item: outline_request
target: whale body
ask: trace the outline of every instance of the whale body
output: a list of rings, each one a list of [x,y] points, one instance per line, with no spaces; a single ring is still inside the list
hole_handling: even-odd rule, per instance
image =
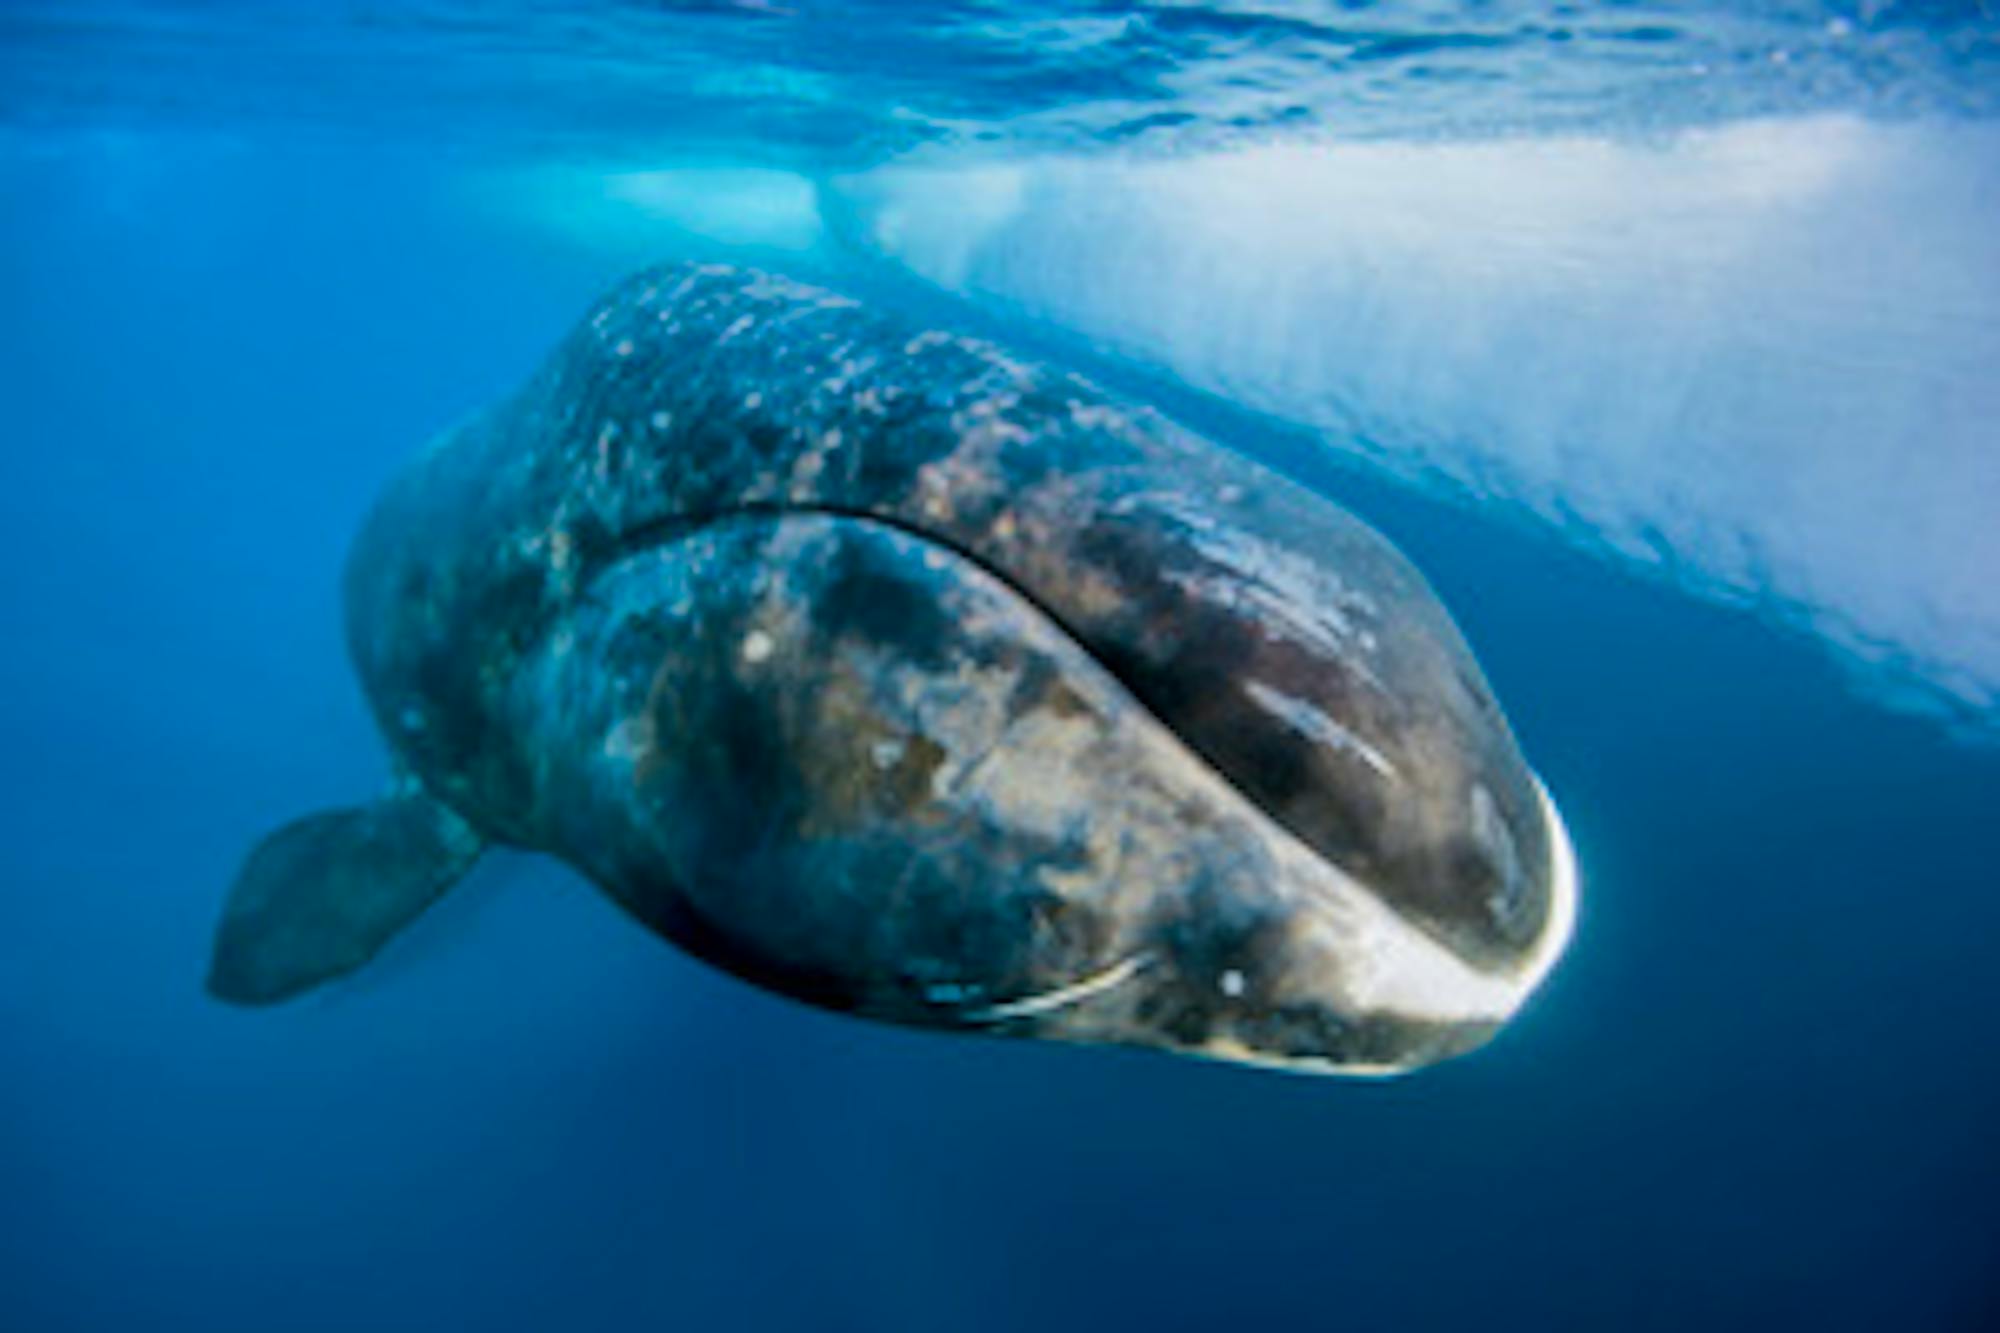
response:
[[[1382,538],[1336,505],[1069,373],[770,272],[686,263],[642,272],[603,299],[523,389],[434,442],[388,488],[354,545],[344,588],[349,649],[397,772],[381,799],[288,824],[253,851],[224,906],[208,984],[221,999],[259,1005],[294,996],[359,967],[497,842],[560,857],[652,931],[748,981],[828,1009],[924,1028],[1140,1046],[1309,1072],[1403,1071],[1480,1045],[1512,1015],[1561,953],[1573,919],[1576,872],[1555,806],[1525,763],[1470,651],[1421,576]]]

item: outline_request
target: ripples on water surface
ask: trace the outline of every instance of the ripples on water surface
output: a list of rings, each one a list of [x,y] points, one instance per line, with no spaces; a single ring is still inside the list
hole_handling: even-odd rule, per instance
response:
[[[1992,111],[2000,50],[1985,3],[1741,4],[924,4],[766,0],[681,4],[69,3],[25,0],[0,11],[0,101],[15,124],[192,124],[232,130],[279,120],[336,130],[390,126],[413,136],[449,135],[488,145],[505,135],[848,166],[926,145],[994,149],[1209,145],[1248,135],[1313,131],[1356,137],[1487,134],[1567,128],[1655,130],[1735,116],[1828,110],[1894,114]]]

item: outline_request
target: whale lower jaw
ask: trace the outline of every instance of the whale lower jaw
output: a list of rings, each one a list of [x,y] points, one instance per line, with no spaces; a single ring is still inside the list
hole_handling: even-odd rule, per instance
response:
[[[1532,774],[1551,849],[1544,928],[1526,954],[1511,968],[1499,973],[1474,972],[1470,967],[1434,974],[1434,983],[1419,996],[1385,997],[1381,1004],[1364,1006],[1372,1017],[1414,1021],[1455,1028],[1459,1037],[1419,1058],[1400,1062],[1372,1062],[1267,1053],[1219,1034],[1180,1053],[1197,1058],[1299,1075],[1388,1079],[1415,1072],[1443,1057],[1476,1049],[1499,1032],[1538,989],[1564,953],[1574,933],[1581,879],[1573,845],[1559,810],[1540,777]]]

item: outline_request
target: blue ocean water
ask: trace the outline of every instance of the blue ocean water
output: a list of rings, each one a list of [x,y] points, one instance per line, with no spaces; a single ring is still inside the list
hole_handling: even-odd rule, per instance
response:
[[[2000,976],[1991,533],[2000,487],[1981,352],[2000,323],[1984,216],[1999,23],[1982,5],[1749,6],[829,5],[792,1],[684,6],[38,4],[0,8],[0,518],[10,545],[0,677],[0,1327],[30,1329],[672,1328],[874,1330],[1322,1328],[1984,1328],[2000,1323]],[[215,910],[247,847],[280,820],[376,789],[385,766],[339,641],[338,569],[383,479],[430,435],[517,384],[598,291],[643,261],[688,252],[751,258],[966,321],[1080,362],[1340,498],[1410,552],[1458,618],[1569,821],[1587,877],[1577,940],[1545,990],[1488,1050],[1386,1083],[1290,1078],[1119,1052],[944,1039],[823,1016],[720,977],[634,928],[573,873],[529,856],[496,856],[355,982],[275,1012],[226,1010],[200,990]],[[1139,294],[1084,280],[1107,266],[1073,182],[1230,155],[1368,144],[1379,183],[1447,144],[1585,142],[1649,152],[1672,236],[1714,237],[1812,165],[1812,213],[1887,219],[1949,265],[1919,282],[1764,288],[1750,307],[1700,303],[1661,354],[1694,368],[1640,384],[1674,400],[1699,477],[1525,393],[1492,419],[1442,407],[1443,382],[1404,378],[1345,435],[1314,413],[1315,359],[1233,398],[1256,320],[1214,346],[1122,339]],[[1832,117],[1892,135],[1845,177],[1793,137],[1727,154],[1730,189],[1672,191],[1701,135]],[[1683,283],[1717,252],[1585,254],[1535,232],[1506,261],[1619,277],[1552,290],[1623,312],[1644,278]],[[895,171],[913,163],[960,186],[1035,161],[1005,230],[952,211],[920,247],[883,219],[930,216]],[[1858,380],[1925,413],[1855,418],[1909,428],[1879,445],[1805,417],[1821,384]],[[1276,245],[1232,216],[1231,272],[1269,273],[1269,310],[1308,240]],[[1754,376],[1716,378],[1705,315],[1756,326]],[[1433,297],[1363,248],[1378,282],[1358,337]],[[1521,366],[1556,381],[1625,372],[1582,335]],[[1495,441],[1563,436],[1573,467],[1428,439],[1436,423]],[[1449,217],[1429,254],[1501,254],[1499,211]],[[1968,193],[1871,189],[1941,144]],[[1721,411],[1815,424],[1811,451],[1776,427],[1695,448]],[[1854,231],[1868,264],[1899,252],[1888,227]],[[1880,523],[1815,503],[1860,485]],[[1594,148],[1561,169],[1630,180]],[[1827,344],[1824,311],[1880,342]]]

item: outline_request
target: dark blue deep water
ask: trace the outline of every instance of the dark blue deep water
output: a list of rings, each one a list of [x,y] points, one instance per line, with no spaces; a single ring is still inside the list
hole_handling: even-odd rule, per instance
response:
[[[1846,116],[1907,131],[1983,125],[1993,112],[1994,18],[1977,6],[1772,7],[1729,15],[1622,6],[956,6],[789,4],[555,7],[5,4],[0,15],[0,1061],[0,1327],[11,1330],[792,1329],[834,1333],[1273,1329],[2000,1328],[2000,751],[1986,707],[1996,659],[1991,530],[1954,516],[2000,513],[2000,434],[1957,420],[1985,400],[1938,370],[1947,505],[1841,535],[1842,570],[1902,564],[1904,530],[1932,524],[1933,635],[1857,648],[1812,609],[1874,606],[1843,584],[1677,577],[1685,550],[1646,573],[1507,505],[1381,462],[1391,443],[1311,437],[1146,366],[1100,369],[1333,493],[1401,543],[1451,606],[1571,825],[1586,876],[1583,914],[1568,959],[1499,1041],[1465,1060],[1387,1083],[1292,1078],[1122,1052],[943,1039],[821,1015],[723,978],[640,932],[570,871],[525,855],[497,855],[358,980],[280,1010],[231,1011],[201,991],[214,913],[248,845],[282,819],[375,790],[386,762],[344,658],[336,594],[345,546],[379,485],[424,439],[517,383],[599,290],[644,261],[690,250],[747,256],[948,313],[957,301],[810,219],[812,189],[904,154],[1176,154],[1286,138],[1679,134],[1752,116]],[[1883,321],[1931,345],[1845,348],[1841,374],[1938,364],[1995,336],[1990,266],[1944,280],[1974,293],[1949,321]],[[610,210],[569,178],[607,165],[697,169],[664,208]],[[960,317],[1004,330],[1027,313],[974,295]],[[1021,341],[1090,357],[1071,332],[1020,323]],[[1924,433],[1893,442],[1899,475],[1927,468]],[[1812,363],[1775,316],[1766,355]],[[1834,305],[1893,308],[1895,291],[1859,290]],[[1698,97],[1667,73],[1723,71]]]

